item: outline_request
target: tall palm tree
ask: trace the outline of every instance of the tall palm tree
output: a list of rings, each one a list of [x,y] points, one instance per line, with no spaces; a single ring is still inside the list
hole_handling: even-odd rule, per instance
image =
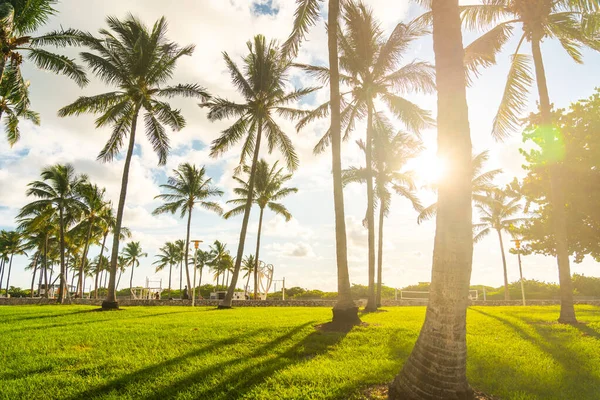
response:
[[[118,292],[118,290],[120,284],[120,280],[127,267],[127,263],[126,259],[122,253],[118,258],[118,262],[117,267],[119,275],[118,276],[117,282],[115,287]]]
[[[235,215],[243,214],[248,197],[253,197],[253,203],[259,207],[260,211],[257,238],[256,251],[254,259],[257,264],[260,256],[260,244],[264,209],[267,207],[272,211],[279,215],[283,216],[287,222],[292,218],[291,214],[283,204],[276,202],[299,190],[296,188],[283,187],[284,184],[292,178],[292,174],[284,173],[284,168],[278,168],[278,163],[277,161],[270,167],[266,160],[261,159],[256,168],[253,194],[249,196],[250,192],[250,176],[247,182],[234,175],[234,178],[241,186],[234,189],[234,193],[240,197],[226,202],[229,204],[238,204],[236,207],[224,214],[224,218],[227,219]],[[254,298],[256,298],[258,289],[257,284],[257,268],[254,268]],[[247,174],[251,173],[248,167],[243,169]]]
[[[473,202],[477,203],[484,199],[487,191],[494,188],[493,182],[497,175],[502,174],[502,169],[496,169],[483,172],[482,171],[485,164],[489,159],[489,151],[486,150],[473,156],[471,165],[472,167],[471,180],[471,184],[473,196]],[[437,211],[437,203],[434,203],[422,210],[417,219],[418,224],[435,216]],[[436,189],[436,184],[433,184],[431,188]]]
[[[351,167],[343,171],[343,179],[345,184],[352,182],[366,183],[370,175],[375,178],[374,201],[379,204],[377,275],[377,290],[375,302],[375,306],[367,307],[367,310],[377,309],[381,304],[383,253],[383,232],[384,220],[390,210],[392,194],[390,188],[397,194],[411,202],[414,209],[420,212],[423,208],[420,201],[416,195],[416,187],[412,171],[406,170],[406,163],[415,158],[423,149],[422,142],[413,135],[402,132],[394,134],[394,128],[388,120],[380,112],[373,118],[375,119],[373,128],[375,137],[373,149],[372,168],[368,169],[364,167]],[[366,143],[359,141],[359,147],[366,154]]]
[[[513,233],[516,225],[524,221],[524,218],[514,218],[514,216],[522,211],[523,207],[519,202],[519,198],[511,198],[508,193],[500,189],[488,190],[485,196],[475,206],[480,215],[480,223],[473,226],[477,233],[473,239],[475,243],[479,242],[493,230],[497,232],[499,240],[502,258],[504,276],[505,300],[510,300],[510,296],[508,284],[507,267],[503,241],[502,232]]]
[[[25,254],[24,244],[22,240],[22,235],[17,231],[2,231],[2,237],[0,246],[2,247],[1,252],[9,257],[8,263],[8,267],[6,283],[6,294],[8,295],[12,265],[14,255],[21,255]],[[2,277],[0,277],[0,291],[2,284]]]
[[[219,277],[225,274],[227,266],[227,256],[229,255],[229,251],[227,250],[226,245],[218,240],[215,240],[214,244],[209,246],[210,250],[210,260],[207,264],[212,268],[215,274],[216,285],[217,289],[219,285]]]
[[[212,185],[212,179],[207,177],[204,166],[199,169],[194,165],[188,163],[184,163],[179,166],[177,170],[173,170],[174,176],[169,178],[167,183],[159,186],[168,192],[156,196],[155,199],[162,199],[165,203],[154,210],[153,215],[157,215],[168,212],[172,214],[179,212],[182,219],[187,215],[187,225],[185,247],[185,255],[189,254],[189,247],[192,212],[196,205],[216,213],[222,216],[223,210],[219,204],[211,201],[206,200],[212,197],[222,196],[224,192]],[[188,257],[184,257],[188,288],[191,288]]]
[[[498,138],[503,138],[519,128],[521,124],[520,116],[527,104],[527,97],[535,76],[538,91],[541,120],[539,132],[541,141],[548,145],[555,141],[560,132],[553,128],[550,99],[541,47],[541,43],[548,39],[557,39],[570,57],[577,63],[584,63],[581,50],[586,47],[600,52],[600,26],[597,22],[600,5],[599,1],[579,0],[484,0],[482,5],[474,6],[465,6],[462,11],[463,20],[468,28],[488,31],[470,45],[478,48],[492,59],[501,51],[513,33],[515,26],[522,27],[517,47],[512,56],[510,69],[503,97],[493,124],[492,134]],[[550,160],[549,165],[551,187],[550,202],[553,209],[553,230],[555,241],[561,291],[561,308],[559,323],[576,323],[566,232],[566,216],[564,195],[561,188],[560,176],[561,160]],[[531,58],[522,52],[523,42],[530,42],[534,68],[534,74],[531,69]]]
[[[143,252],[141,247],[140,242],[129,242],[124,246],[122,253],[124,265],[127,267],[131,267],[130,288],[132,299],[134,295],[132,287],[133,281],[134,269],[139,266],[140,262],[139,259],[143,257],[148,257],[147,253]]]
[[[181,239],[177,239],[174,243],[178,251],[177,252],[176,264],[180,265],[179,266],[180,274],[180,282],[179,289],[181,297],[183,294],[183,266],[185,254],[185,241]]]
[[[94,231],[98,231],[97,222],[102,217],[105,212],[105,208],[110,207],[110,205],[105,199],[105,188],[100,188],[96,185],[89,184],[84,186],[81,191],[82,199],[86,206],[83,212],[81,223],[86,229],[84,243],[79,270],[79,280],[77,288],[77,294],[81,299],[83,296],[83,292],[84,262],[87,258],[90,242],[92,239],[92,234]]]
[[[286,93],[287,73],[291,65],[289,59],[284,58],[275,41],[267,44],[265,36],[257,35],[252,42],[247,43],[249,53],[244,59],[244,68],[243,73],[231,59],[228,54],[224,52],[224,58],[235,86],[243,96],[245,102],[240,104],[216,97],[200,105],[209,109],[208,119],[214,121],[234,117],[238,118],[233,125],[223,131],[221,136],[212,142],[211,156],[215,157],[219,156],[245,137],[239,165],[244,165],[247,158],[251,157],[249,188],[249,193],[253,193],[261,141],[264,133],[269,151],[278,148],[284,157],[288,170],[293,171],[298,167],[298,157],[290,139],[274,119],[275,114],[289,118],[294,118],[303,115],[302,111],[288,107],[288,104],[297,101],[318,88],[300,88]],[[246,202],[232,281],[226,297],[219,307],[230,308],[242,261],[247,228],[253,198],[249,196]]]
[[[450,178],[439,183],[438,192],[438,203],[430,295],[424,324],[414,348],[390,388],[389,399],[465,399],[473,397],[466,377],[466,314],[472,263],[472,225],[471,144],[466,93],[466,79],[462,38],[459,0],[420,0],[431,5],[433,20],[433,43],[435,56],[438,115],[437,119],[438,135],[438,153],[442,159],[450,160]]]
[[[415,60],[400,67],[398,61],[402,59],[410,43],[426,32],[417,24],[398,24],[389,38],[385,39],[382,31],[371,10],[362,3],[349,1],[344,4],[343,15],[345,30],[339,30],[341,81],[350,88],[342,97],[344,108],[341,114],[345,132],[344,137],[348,137],[358,121],[366,117],[367,121],[366,144],[366,169],[370,174],[372,165],[373,122],[377,102],[383,103],[410,131],[418,132],[432,125],[431,114],[397,93],[406,94],[412,92],[432,93],[435,89],[433,67],[428,63]],[[369,293],[369,300],[365,310],[372,311],[376,310],[375,287],[375,243],[373,179],[367,179],[367,206]],[[299,130],[314,119],[329,115],[329,103],[328,101],[300,120],[297,126]],[[304,70],[320,79],[325,83],[329,80],[329,69],[321,66],[297,65]],[[315,148],[316,153],[323,151],[330,142],[330,132],[326,132]]]
[[[193,54],[194,46],[179,47],[176,43],[168,41],[166,36],[167,24],[164,18],[159,19],[150,30],[138,19],[130,15],[124,21],[113,17],[107,17],[107,24],[112,31],[102,29],[98,38],[83,32],[76,37],[77,43],[88,47],[94,52],[84,52],[80,55],[96,75],[109,86],[117,86],[117,90],[90,97],[81,97],[58,112],[60,116],[78,115],[82,113],[102,114],[96,120],[96,128],[110,126],[114,129],[110,138],[97,158],[104,162],[111,162],[121,150],[124,138],[130,136],[125,159],[111,255],[110,278],[107,297],[103,304],[103,309],[118,308],[115,289],[116,272],[119,250],[120,233],[126,197],[130,165],[135,143],[138,118],[143,109],[146,135],[158,156],[160,165],[165,165],[170,147],[165,125],[177,132],[185,126],[185,120],[178,109],[173,109],[170,104],[161,99],[179,96],[205,99],[209,96],[204,89],[195,84],[180,84],[173,86],[166,86],[167,82],[172,76],[179,58]]]
[[[65,231],[68,226],[69,219],[72,220],[84,210],[86,206],[81,200],[81,192],[84,186],[88,183],[86,175],[77,175],[72,165],[68,164],[63,165],[57,164],[43,169],[41,173],[42,181],[35,181],[28,184],[27,196],[33,196],[39,199],[32,202],[24,206],[21,210],[20,215],[23,216],[34,213],[36,209],[52,207],[58,216],[59,230],[60,274],[61,288],[58,300],[59,304],[63,302],[65,289],[67,284],[66,278],[65,251],[66,247],[65,240]]]
[[[196,249],[194,256],[195,257],[196,267],[199,271],[199,277],[198,288],[200,288],[202,284],[202,280],[203,272],[204,267],[208,265],[211,260],[211,255],[209,251],[204,251],[200,249]],[[199,289],[198,291],[198,296],[201,296]]]
[[[20,138],[19,120],[27,120],[36,125],[40,124],[39,114],[30,110],[29,91],[29,83],[24,81],[18,70],[10,66],[4,70],[5,77],[0,84],[0,120],[5,116],[5,131],[8,142],[12,147]]]
[[[168,294],[168,298],[171,299],[171,288],[172,266],[176,263],[178,250],[176,246],[173,242],[167,242],[164,246],[159,249],[159,253],[154,256],[158,259],[152,264],[157,266],[156,267],[155,271],[158,272],[162,270],[167,266],[169,267]]]
[[[245,272],[243,277],[247,277],[247,281],[245,287],[246,292],[247,292],[249,285],[250,278],[253,274],[255,276],[255,281],[257,280],[257,274],[254,274],[256,270],[256,266],[259,263],[256,263],[254,255],[250,254],[243,259],[241,270]],[[254,297],[256,300],[257,292],[256,294],[257,288],[257,284],[255,283],[254,287]]]

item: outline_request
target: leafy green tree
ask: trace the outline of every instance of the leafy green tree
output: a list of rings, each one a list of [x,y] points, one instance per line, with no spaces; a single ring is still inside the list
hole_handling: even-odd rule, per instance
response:
[[[244,140],[240,161],[240,166],[244,165],[247,158],[252,158],[250,166],[249,193],[254,193],[256,168],[258,164],[260,145],[264,134],[270,152],[276,148],[281,152],[290,171],[296,170],[298,163],[298,157],[291,140],[274,119],[275,114],[289,118],[295,118],[303,115],[303,111],[288,107],[289,103],[297,101],[307,94],[313,92],[317,88],[301,88],[286,92],[287,73],[291,65],[290,59],[284,58],[275,41],[267,44],[265,36],[257,35],[252,42],[247,43],[249,54],[243,59],[244,65],[243,73],[225,52],[224,57],[234,85],[244,98],[244,103],[236,103],[216,96],[200,105],[209,109],[208,120],[214,121],[233,117],[237,118],[233,125],[223,131],[220,137],[213,141],[211,148],[211,156],[216,157],[224,153],[239,141]],[[226,297],[219,307],[230,308],[242,261],[248,223],[253,199],[250,195],[246,200],[232,282]]]
[[[406,170],[406,164],[423,150],[422,142],[414,136],[404,132],[394,133],[394,128],[383,115],[377,113],[373,126],[375,139],[373,143],[371,168],[359,167],[351,167],[343,171],[343,179],[345,184],[353,182],[366,183],[369,177],[374,178],[375,183],[374,202],[379,204],[377,275],[377,290],[375,299],[372,299],[374,289],[369,285],[368,300],[376,303],[367,310],[377,309],[381,304],[383,260],[383,233],[384,221],[390,209],[392,196],[391,188],[398,195],[410,201],[415,210],[420,212],[423,208],[416,194],[416,188],[413,172]],[[366,144],[359,140],[358,145],[365,154],[366,152]]]
[[[275,213],[284,217],[287,222],[293,217],[284,205],[278,202],[289,195],[298,191],[297,188],[283,187],[285,183],[292,178],[292,174],[285,174],[283,168],[278,168],[278,164],[277,160],[271,167],[265,159],[261,159],[256,168],[253,194],[249,196],[250,192],[250,177],[249,175],[247,182],[234,175],[234,179],[241,185],[234,189],[234,193],[241,197],[230,200],[226,203],[238,206],[224,214],[225,219],[244,213],[248,197],[251,197],[254,204],[258,206],[260,211],[257,238],[256,251],[254,259],[257,267],[260,254],[260,244],[262,229],[263,214],[266,207]],[[255,266],[254,271],[254,298],[257,298],[257,293],[258,289],[257,284],[258,279],[257,274],[258,270]],[[243,171],[250,175],[250,169],[247,166]]]
[[[523,211],[523,206],[519,202],[520,198],[516,197],[511,198],[507,192],[500,189],[495,189],[487,191],[485,196],[475,206],[480,215],[480,223],[474,225],[474,229],[476,234],[472,240],[476,243],[480,241],[492,231],[496,231],[499,241],[501,252],[504,276],[505,300],[510,300],[509,286],[506,259],[502,234],[504,232],[514,235],[516,231],[516,226],[525,221],[525,218],[515,218],[514,216]]]
[[[178,132],[185,126],[185,120],[180,111],[164,100],[179,96],[204,99],[208,98],[207,92],[197,84],[180,84],[173,86],[166,85],[173,74],[178,61],[182,56],[190,56],[194,50],[194,46],[181,47],[175,43],[168,41],[166,36],[167,22],[161,17],[150,30],[138,19],[130,15],[123,20],[108,16],[107,23],[110,30],[102,29],[98,38],[86,33],[81,33],[74,39],[77,43],[88,47],[91,51],[81,53],[83,60],[102,81],[110,86],[116,86],[117,90],[90,97],[85,96],[62,108],[58,113],[62,117],[87,113],[101,114],[96,120],[96,128],[111,126],[113,130],[108,141],[97,158],[104,162],[110,162],[119,154],[125,138],[129,136],[117,211],[112,248],[108,293],[103,309],[118,308],[115,291],[116,272],[119,250],[120,233],[127,191],[129,171],[136,139],[137,125],[140,112],[144,113],[145,134],[159,157],[159,165],[165,165],[170,147],[165,125]]]
[[[546,40],[557,39],[570,57],[577,63],[583,63],[582,48],[589,48],[600,52],[598,13],[600,9],[599,1],[581,0],[485,0],[482,5],[466,6],[462,9],[463,20],[468,28],[488,31],[470,45],[477,47],[493,61],[511,37],[516,26],[521,27],[520,38],[511,59],[511,64],[503,97],[493,125],[493,135],[499,138],[505,137],[520,127],[520,117],[526,106],[529,91],[535,77],[538,89],[540,112],[539,135],[545,137],[550,143],[555,140],[551,110],[551,105],[541,47],[541,43]],[[576,323],[569,263],[568,244],[566,233],[567,226],[564,194],[560,189],[560,166],[557,160],[552,160],[549,169],[551,184],[550,202],[553,210],[553,229],[561,289],[561,310],[559,322],[566,323]],[[534,73],[531,68],[531,58],[522,52],[523,42],[530,42],[534,68]]]
[[[383,32],[370,9],[362,3],[349,1],[344,4],[343,10],[344,30],[339,31],[341,80],[349,89],[342,98],[344,107],[341,113],[345,138],[349,137],[359,120],[367,118],[367,126],[365,151],[367,172],[372,176],[372,152],[374,136],[374,117],[377,112],[376,104],[382,104],[400,120],[410,131],[418,132],[432,125],[431,114],[397,93],[406,94],[413,92],[432,93],[435,89],[433,68],[428,62],[414,61],[399,67],[399,60],[403,59],[410,44],[426,32],[416,24],[398,24],[390,37],[386,39]],[[373,179],[366,179],[367,189],[367,210],[366,219],[368,231],[368,270],[370,294],[366,310],[371,311],[376,310],[375,282],[375,240]],[[302,129],[308,122],[329,115],[329,102],[325,102],[299,121],[297,128]],[[327,83],[330,75],[328,68],[320,66],[298,65],[307,72]],[[316,153],[323,151],[330,143],[330,132],[326,132],[315,148]]]
[[[328,56],[330,76],[329,92],[330,98],[330,129],[332,160],[332,174],[335,222],[337,282],[338,290],[337,300],[333,308],[332,326],[344,329],[348,326],[360,324],[360,319],[358,315],[358,308],[352,297],[348,266],[347,244],[342,177],[341,154],[341,106],[338,40],[340,9],[340,0],[328,0],[327,24],[328,46]],[[315,25],[320,16],[320,4],[324,0],[297,0],[297,6],[292,31],[282,48],[283,58],[290,59],[296,57],[301,43],[305,38],[310,28]]]
[[[174,176],[169,178],[167,183],[159,186],[168,192],[156,196],[155,199],[162,199],[165,203],[154,210],[153,215],[157,215],[168,212],[172,214],[179,212],[181,218],[188,216],[185,246],[185,254],[189,254],[190,233],[193,209],[196,205],[221,215],[223,211],[219,204],[211,201],[206,200],[212,197],[222,196],[223,192],[212,184],[212,179],[207,177],[204,166],[199,169],[194,165],[188,163],[184,163],[179,166],[177,170],[173,170]],[[188,264],[188,257],[184,257],[188,288],[192,288]]]
[[[466,94],[465,54],[462,37],[459,0],[420,0],[420,3],[431,6],[433,27],[433,46],[435,55],[437,98],[438,154],[444,159],[451,160],[451,179],[442,180],[438,186],[438,203],[432,270],[431,293],[428,303],[425,321],[413,350],[390,387],[389,399],[468,399],[474,397],[467,379],[466,315],[472,264],[472,179],[471,156],[472,151]],[[431,349],[443,349],[442,353]]]
[[[472,164],[471,182],[473,202],[477,203],[485,196],[485,192],[495,187],[493,183],[496,176],[502,173],[502,169],[496,169],[482,172],[486,162],[489,160],[489,151],[486,150],[473,156],[471,166]],[[430,219],[437,214],[437,203],[433,203],[433,204],[425,208],[419,215],[417,219],[417,223],[421,223],[426,220]],[[437,185],[433,184],[433,189],[436,190]]]
[[[20,215],[23,216],[34,213],[38,210],[51,207],[58,216],[59,233],[60,274],[61,288],[58,300],[59,304],[63,302],[67,283],[66,276],[67,271],[65,261],[65,231],[69,225],[69,221],[73,221],[86,207],[81,198],[81,192],[84,186],[88,184],[87,175],[77,175],[72,165],[68,164],[57,164],[43,169],[41,173],[42,181],[35,181],[28,184],[27,196],[33,196],[39,199],[24,206],[21,210]]]
[[[131,267],[130,290],[132,298],[134,298],[133,287],[133,281],[134,269],[139,266],[140,262],[139,259],[143,257],[148,257],[147,253],[143,252],[141,247],[140,242],[130,242],[125,245],[122,252],[123,262],[125,267]]]
[[[164,246],[159,249],[159,253],[154,256],[158,259],[152,264],[157,266],[155,270],[158,273],[168,266],[169,268],[168,293],[168,298],[171,299],[171,286],[172,268],[175,263],[176,265],[179,250],[176,245],[172,242],[167,242]]]

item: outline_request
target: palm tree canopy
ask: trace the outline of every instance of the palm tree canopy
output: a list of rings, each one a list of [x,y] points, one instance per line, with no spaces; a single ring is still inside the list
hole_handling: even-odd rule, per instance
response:
[[[531,57],[521,51],[523,42],[542,41],[546,39],[557,39],[569,56],[577,63],[583,63],[582,49],[586,47],[600,52],[600,41],[597,36],[600,31],[600,2],[593,0],[483,0],[483,4],[465,6],[461,7],[463,23],[467,29],[486,32],[466,48],[467,58],[467,68],[474,70],[481,66],[486,67],[495,64],[497,55],[515,32],[519,32],[519,39],[517,47],[514,52],[502,101],[494,121],[492,133],[496,138],[503,139],[521,126],[520,116],[525,109],[530,88],[534,80],[531,65]],[[514,30],[518,25],[522,30]]]
[[[222,196],[224,192],[212,185],[212,179],[206,177],[205,168],[197,169],[196,166],[188,163],[184,163],[179,166],[177,170],[173,170],[174,176],[168,178],[167,184],[160,185],[161,188],[166,189],[167,193],[161,194],[154,198],[166,201],[163,205],[155,209],[153,214],[156,215],[168,212],[173,214],[179,211],[182,218],[197,204],[203,208],[217,213],[220,215],[224,212],[219,204],[211,201],[206,201],[206,199],[216,196]]]
[[[344,138],[347,139],[358,121],[365,118],[369,107],[375,110],[375,101],[381,101],[409,130],[417,133],[433,125],[433,121],[428,111],[422,109],[401,95],[413,92],[432,93],[435,89],[434,67],[426,62],[415,60],[400,66],[400,62],[412,41],[423,35],[427,31],[415,23],[407,24],[401,23],[397,25],[389,38],[385,39],[381,28],[373,16],[372,10],[363,4],[350,1],[344,4],[344,30],[340,29],[338,36],[340,47],[340,81],[349,89],[343,93],[341,117],[344,131]],[[298,122],[297,129],[301,130],[311,121],[329,116],[329,101],[310,112]],[[300,64],[295,65],[326,84],[329,79],[329,69],[325,67]],[[320,153],[329,145],[331,132],[327,131],[314,149],[315,153]]]
[[[40,124],[39,113],[30,110],[29,91],[29,82],[26,82],[21,75],[19,69],[9,65],[4,72],[4,76],[0,84],[0,118],[4,116],[5,122],[5,132],[9,145],[12,146],[20,140],[20,133],[19,124],[20,120],[27,120],[36,125]]]
[[[173,75],[178,59],[184,56],[190,56],[194,50],[194,46],[181,47],[166,39],[167,23],[164,17],[159,19],[150,30],[136,17],[130,15],[122,21],[112,16],[106,19],[110,30],[100,29],[100,37],[95,37],[88,33],[80,33],[72,38],[78,44],[88,46],[92,52],[82,52],[81,56],[90,69],[107,85],[116,87],[116,90],[91,97],[81,97],[71,104],[62,108],[58,113],[62,117],[87,113],[101,114],[96,120],[96,127],[111,126],[113,130],[110,138],[97,158],[105,162],[112,161],[121,149],[123,142],[139,112],[143,108],[146,135],[158,156],[160,165],[165,165],[170,147],[165,125],[177,132],[185,126],[185,120],[180,111],[173,108],[164,100],[178,96],[205,99],[209,97],[205,89],[196,84],[179,84],[172,86],[165,85]]]
[[[278,161],[271,166],[262,158],[257,165],[255,176],[253,199],[253,203],[259,206],[260,209],[267,207],[274,212],[284,217],[288,221],[291,219],[292,215],[283,204],[276,202],[293,193],[297,193],[298,189],[294,187],[283,187],[285,183],[292,178],[292,174],[285,173],[283,168],[278,168]],[[249,191],[249,175],[247,182],[234,175],[234,179],[238,182],[240,186],[234,189],[234,193],[240,197],[229,201],[226,203],[238,205],[223,215],[226,220],[233,216],[243,214]],[[250,167],[244,166],[244,172],[250,175]]]
[[[122,254],[125,265],[135,267],[139,266],[139,259],[142,257],[147,257],[148,255],[147,253],[143,252],[141,247],[140,242],[129,242],[123,249]]]
[[[242,263],[241,270],[245,272],[244,277],[245,278],[253,274],[256,263],[255,261],[255,257],[252,253],[244,258]]]
[[[235,87],[244,98],[245,103],[236,103],[217,96],[199,105],[209,109],[208,119],[214,121],[233,117],[237,118],[233,125],[222,132],[221,136],[213,141],[211,147],[211,156],[216,157],[221,155],[245,137],[239,164],[244,166],[247,157],[251,157],[254,152],[258,127],[260,126],[265,135],[269,152],[277,148],[282,154],[290,171],[297,169],[299,160],[291,140],[274,119],[275,114],[292,119],[304,115],[303,111],[288,107],[290,103],[296,102],[304,96],[318,89],[314,87],[296,89],[286,92],[287,73],[291,65],[290,61],[282,55],[276,41],[267,42],[264,36],[257,34],[252,42],[247,43],[249,54],[243,59],[244,67],[243,72],[225,51],[223,55]]]
[[[162,271],[165,267],[170,266],[176,263],[177,261],[179,250],[174,242],[167,242],[164,246],[159,249],[159,253],[155,255],[157,260],[152,264],[156,266],[156,272]]]
[[[478,242],[493,230],[513,233],[515,226],[524,221],[526,218],[515,218],[514,216],[523,210],[523,206],[519,202],[521,198],[515,197],[510,197],[507,192],[497,188],[488,190],[485,195],[481,199],[475,206],[480,215],[480,223],[474,225],[474,230],[476,234],[474,238],[474,242]]]

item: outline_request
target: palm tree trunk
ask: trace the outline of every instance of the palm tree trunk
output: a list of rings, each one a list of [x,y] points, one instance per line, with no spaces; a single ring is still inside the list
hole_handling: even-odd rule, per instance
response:
[[[507,266],[504,247],[501,232],[500,230],[497,230],[498,236],[499,239],[501,252],[503,265],[504,281],[505,294],[504,297],[505,300],[510,300],[509,286],[507,272]]]
[[[367,190],[367,213],[368,243],[368,300],[364,311],[372,312],[377,310],[377,305],[375,287],[375,238],[374,215],[374,195],[372,171],[373,126],[373,106],[369,100],[368,106],[366,145],[365,152],[366,156]]]
[[[97,267],[95,283],[95,299],[98,299],[98,279],[99,275],[102,271],[101,267],[102,263],[102,258],[105,247],[106,241],[108,234],[108,229],[104,234],[101,249],[98,260],[99,260],[99,264]]]
[[[111,251],[110,272],[107,297],[102,304],[102,310],[118,309],[118,304],[115,287],[119,248],[119,241],[125,203],[127,190],[129,170],[132,156],[135,144],[135,138],[138,115],[141,105],[137,105],[133,116],[129,143],[123,171],[122,181],[116,220],[114,231],[113,243]]]
[[[574,307],[572,283],[570,269],[565,202],[560,176],[562,165],[558,162],[549,166],[550,183],[551,187],[550,202],[552,213],[552,226],[558,263],[561,303],[559,323],[572,324],[577,323]],[[540,103],[541,119],[541,129],[549,133],[553,130],[551,111],[551,107],[548,90],[539,37],[533,37],[532,42],[532,50],[534,62]]]
[[[93,218],[91,218],[90,223],[86,237],[79,270],[79,275],[78,288],[77,295],[81,298],[83,298],[83,290],[84,268],[84,261],[86,260],[88,251],[90,238],[93,225]]]
[[[6,295],[8,298],[8,292],[10,287],[9,284],[11,272],[12,266],[13,254],[11,254],[10,258],[8,272],[7,272],[6,291]]]
[[[39,252],[37,252],[34,261],[34,267],[33,274],[32,278],[31,285],[30,297],[33,298],[34,296],[34,289],[35,279],[37,271],[37,266],[38,262]]]
[[[448,399],[471,399],[473,394],[467,380],[466,371],[467,350],[466,343],[466,317],[472,262],[472,227],[471,144],[466,89],[461,23],[458,0],[432,0],[433,32],[438,98],[438,153],[440,157],[452,161],[452,179],[440,182],[438,192],[438,203],[430,295],[424,324],[411,354],[390,387],[389,399],[427,400]]]
[[[59,207],[59,221],[60,259],[60,286],[61,290],[59,292],[58,303],[62,304],[64,300],[64,292],[66,285],[66,275],[65,264],[65,256],[64,251],[65,247],[64,232],[63,207],[61,204]]]
[[[236,258],[232,279],[225,298],[218,307],[221,308],[231,308],[232,301],[235,288],[238,278],[242,261],[247,230],[253,199],[254,191],[255,177],[259,154],[262,132],[262,119],[259,117],[257,125],[256,141],[248,186],[248,196],[244,210],[244,214]]]
[[[382,289],[382,271],[383,249],[383,230],[385,215],[385,210],[383,204],[383,200],[380,201],[379,223],[378,230],[379,228],[378,239],[378,254],[377,277],[377,297],[376,299],[377,303],[377,307],[381,307]]]
[[[44,254],[44,280],[45,290],[44,297],[47,298],[49,297],[48,292],[48,261],[47,257],[48,249],[49,235],[47,232],[45,237]]]
[[[130,286],[131,298],[133,299],[134,296],[132,286],[133,277],[134,271],[135,261],[133,261],[131,265],[131,271],[130,282]]]
[[[182,298],[183,293],[182,288],[183,290],[182,281],[182,277],[183,269],[182,265],[183,261],[181,261],[180,264],[180,294],[180,298]]]
[[[169,274],[168,289],[168,299],[171,299],[171,286],[172,268],[172,264],[170,264]]]
[[[191,284],[189,268],[188,266],[189,262],[188,258],[189,252],[190,231],[191,227],[192,210],[191,206],[188,210],[188,216],[186,236],[185,251],[184,259],[186,275],[187,283],[188,288],[191,290],[192,288]]]
[[[117,281],[116,287],[115,288],[117,292],[118,290],[118,289],[120,282],[120,278],[121,280],[123,270],[121,269],[119,269],[119,275]]]
[[[203,264],[200,268],[199,281],[198,286],[199,290],[198,288],[198,293],[200,293],[200,289],[202,280],[202,276],[203,270],[204,265]]]
[[[5,265],[4,254],[1,255],[0,264],[0,295],[1,293],[2,288],[4,273]]]
[[[246,286],[246,292],[248,291],[249,283],[250,279],[253,274],[253,271],[249,271],[248,274]],[[253,295],[256,296],[256,295],[257,294]]]
[[[260,241],[261,237],[262,223],[263,218],[264,208],[260,208],[259,222],[258,229],[257,237],[256,252],[255,258],[254,275],[254,298],[257,299],[258,284],[258,275],[257,270],[258,272],[259,259]]]
[[[340,0],[329,0],[328,7],[328,48],[330,75],[330,82],[331,136],[332,158],[333,192],[335,217],[336,253],[338,284],[338,298],[333,310],[333,316],[332,323],[340,325],[352,325],[360,323],[358,315],[358,308],[352,299],[350,285],[347,254],[347,243],[341,167],[341,136],[340,99],[338,53],[338,45],[337,40]]]

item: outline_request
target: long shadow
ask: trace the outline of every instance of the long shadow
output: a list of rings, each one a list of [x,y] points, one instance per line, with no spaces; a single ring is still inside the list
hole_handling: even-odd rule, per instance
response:
[[[235,399],[243,396],[276,372],[326,352],[329,348],[342,340],[345,334],[341,333],[325,333],[314,331],[297,342],[293,338],[316,321],[312,321],[295,327],[284,334],[257,348],[249,354],[244,354],[233,359],[204,366],[200,369],[196,369],[190,374],[163,387],[158,387],[144,398],[158,400],[174,397],[178,393],[193,390],[193,397],[203,399]],[[218,341],[158,364],[152,365],[91,389],[76,394],[70,399],[93,398],[116,392],[124,393],[130,385],[143,381],[152,386],[155,380],[167,374],[179,365],[188,365],[192,359],[215,350],[227,352],[226,347],[237,344],[241,340],[248,341],[266,331],[260,329]],[[275,357],[265,360],[260,358],[271,354],[281,347],[288,347],[284,351],[280,351]],[[197,388],[197,383],[215,381],[214,386]]]
[[[587,360],[583,359],[580,355],[565,346],[553,345],[552,341],[557,340],[556,333],[545,327],[546,325],[536,324],[531,321],[519,316],[516,317],[529,324],[543,340],[541,340],[528,332],[518,325],[506,318],[473,308],[468,310],[475,312],[496,320],[515,331],[525,340],[539,348],[540,350],[549,355],[558,363],[563,367],[564,372],[562,377],[563,384],[559,386],[566,388],[570,393],[577,393],[581,392],[583,384],[589,384],[593,387],[600,388],[600,377],[594,375],[588,370],[579,366],[585,365]],[[548,397],[543,398],[567,398],[565,397],[553,397],[562,395],[553,390],[557,388],[546,388]],[[598,333],[590,328],[586,327],[582,324],[578,324],[576,327],[581,330],[590,330],[598,338]],[[525,385],[521,389],[526,393],[530,388]],[[518,370],[517,365],[513,369]],[[512,382],[513,386],[518,382]]]
[[[95,312],[98,309],[97,308],[89,309],[70,312],[66,313],[56,314],[36,315],[23,317],[19,318],[10,318],[4,319],[3,323],[11,323],[21,321],[40,319],[57,318],[67,316],[75,315],[85,313]]]

